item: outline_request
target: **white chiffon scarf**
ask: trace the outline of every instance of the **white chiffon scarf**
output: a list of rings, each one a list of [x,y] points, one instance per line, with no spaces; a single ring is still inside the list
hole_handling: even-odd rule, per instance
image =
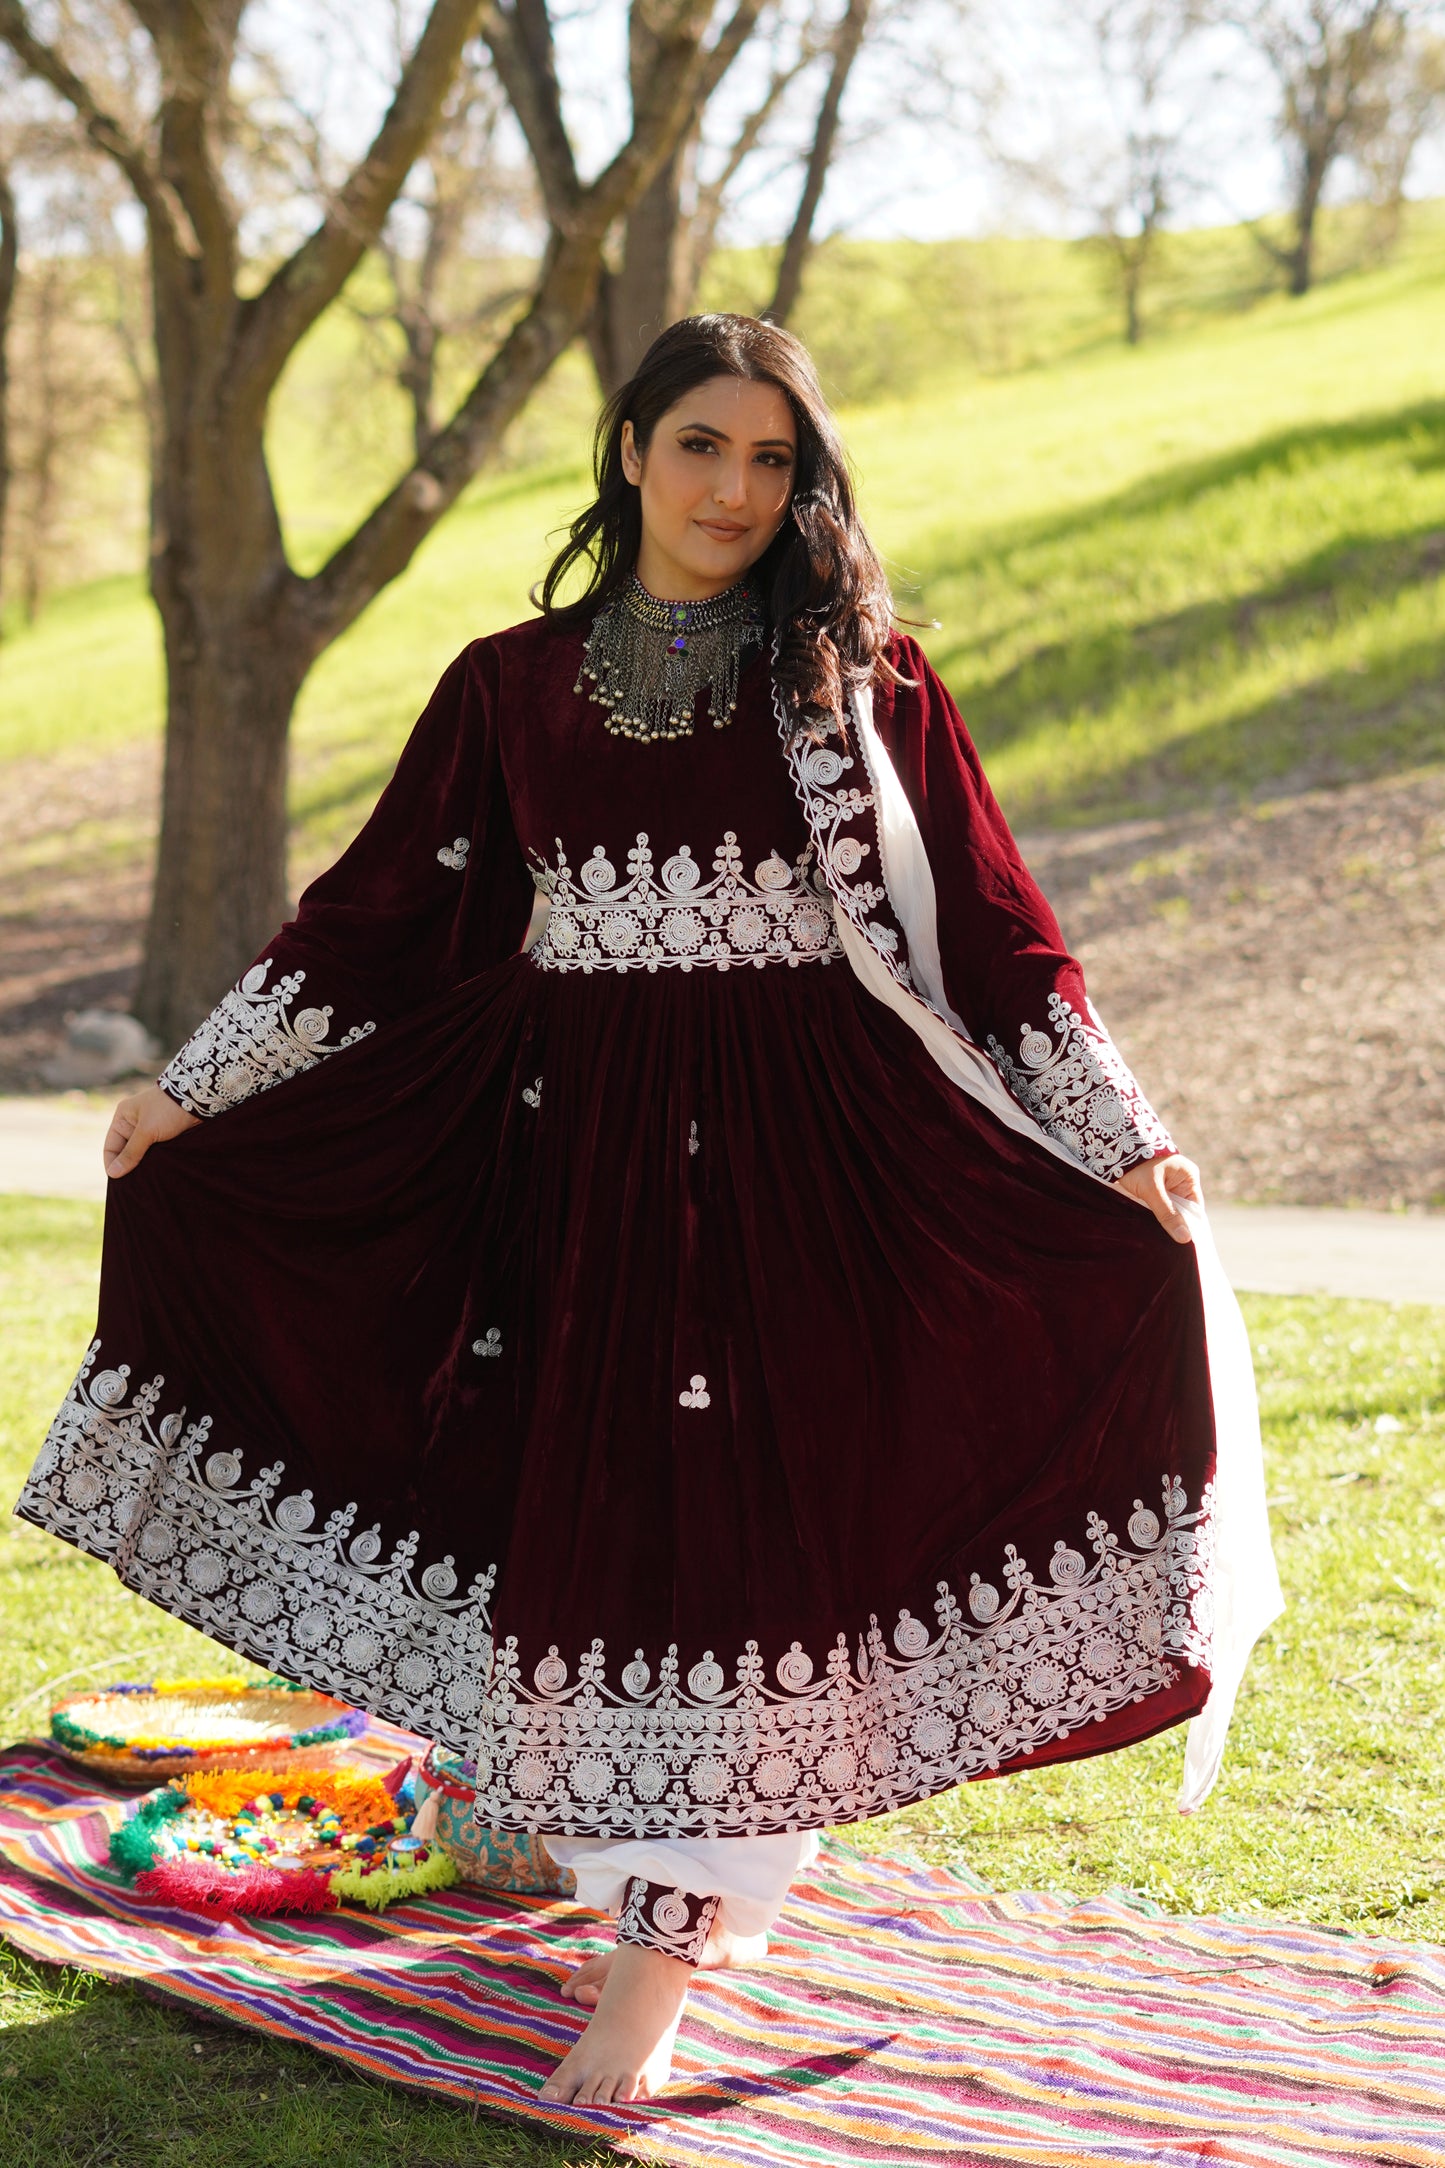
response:
[[[1186,1813],[1203,1803],[1218,1776],[1233,1708],[1253,1644],[1284,1607],[1268,1525],[1256,1391],[1250,1347],[1239,1306],[1221,1264],[1203,1205],[1181,1205],[1191,1233],[1201,1292],[1216,1435],[1213,1529],[1211,1692],[1203,1710],[1190,1722],[1178,1805]],[[841,909],[833,915],[851,969],[870,993],[900,1015],[951,1081],[1015,1130],[1072,1167],[1086,1180],[1101,1180],[1043,1131],[1011,1095],[991,1061],[974,1045],[946,998],[938,949],[936,888],[917,820],[873,721],[871,692],[853,693],[854,718],[874,797],[884,883],[907,938],[912,971],[928,1000],[910,994]]]

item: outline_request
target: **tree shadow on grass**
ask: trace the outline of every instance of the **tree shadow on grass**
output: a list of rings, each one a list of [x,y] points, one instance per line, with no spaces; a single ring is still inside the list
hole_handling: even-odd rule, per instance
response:
[[[1374,451],[1418,439],[1406,455],[1417,472],[1435,471],[1445,459],[1445,400],[1436,399],[1332,422],[1311,423],[1276,431],[1209,458],[1188,460],[1147,475],[1118,491],[1055,514],[1041,514],[980,534],[955,556],[936,561],[929,580],[966,577],[986,562],[1007,557],[1015,551],[1065,543],[1110,524],[1185,512],[1211,493],[1262,480],[1274,472],[1303,471],[1343,455]]]
[[[1197,730],[1163,738],[1142,757],[1133,750],[1140,708],[1174,709],[1183,695],[1227,700],[1230,682],[1259,657],[1364,622],[1407,591],[1431,586],[1445,571],[1445,522],[1392,532],[1333,535],[1266,584],[1244,593],[1222,594],[1140,622],[1110,622],[1102,599],[1099,619],[1068,638],[1039,643],[1006,670],[990,675],[986,662],[1002,628],[936,645],[934,659],[959,696],[984,753],[1027,747],[1097,716],[1101,730],[1086,776],[1067,768],[1032,790],[1022,785],[1020,810],[1032,817],[1193,801],[1220,789],[1246,791],[1287,778],[1304,785],[1384,772],[1445,755],[1445,703],[1439,685],[1445,640],[1431,638],[1322,673],[1303,687]],[[1209,492],[1291,469],[1300,471],[1343,452],[1392,448],[1420,473],[1445,466],[1445,401],[1332,425],[1285,431],[1212,461],[1193,461],[1063,517],[1032,521],[933,568],[937,579],[1017,572],[1020,587],[1037,594],[1041,572],[1024,557],[1095,534],[1101,581],[1113,556],[1130,565],[1148,556],[1143,526],[1162,516],[1188,515]],[[1123,712],[1130,749],[1110,755],[1110,712]]]
[[[1095,781],[1061,792],[1062,805],[1040,796],[1033,809],[1046,817],[1092,821],[1105,816],[1126,817],[1269,794],[1286,795],[1393,774],[1445,760],[1445,686],[1440,681],[1443,642],[1431,640],[1399,650],[1391,657],[1390,676],[1402,689],[1387,698],[1369,695],[1369,681],[1348,668],[1326,672],[1289,692],[1165,742],[1142,757],[1118,761]]]

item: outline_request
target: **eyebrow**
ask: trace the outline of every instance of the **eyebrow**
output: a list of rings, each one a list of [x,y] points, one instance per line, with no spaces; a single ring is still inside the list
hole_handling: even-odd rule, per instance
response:
[[[676,433],[701,433],[723,443],[730,443],[733,439],[725,432],[701,421],[678,425]],[[779,437],[753,440],[753,448],[779,448],[794,452],[795,446],[791,440]]]

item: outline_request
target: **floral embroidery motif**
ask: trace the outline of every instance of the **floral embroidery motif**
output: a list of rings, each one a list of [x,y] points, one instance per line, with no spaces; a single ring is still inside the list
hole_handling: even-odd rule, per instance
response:
[[[701,1149],[697,1122],[694,1118],[690,1124],[688,1143],[689,1156],[695,1156]]]
[[[986,1044],[1014,1095],[1042,1129],[1096,1175],[1109,1180],[1137,1162],[1174,1146],[1091,1007],[1088,1025],[1058,992],[1049,994],[1049,1012],[1061,1043],[1024,1026],[1021,1069],[991,1036]],[[837,906],[874,947],[893,979],[938,1016],[943,1014],[914,981],[906,953],[906,938],[884,884],[858,877],[874,846],[842,831],[867,813],[877,841],[876,793],[842,783],[853,759],[831,746],[791,737],[791,722],[775,678],[775,712],[813,839],[820,871]]]
[[[598,844],[576,878],[559,839],[555,870],[538,857],[533,878],[552,901],[546,927],[531,953],[541,969],[581,971],[713,967],[720,971],[779,962],[830,961],[841,952],[827,895],[808,879],[809,851],[792,867],[775,854],[758,865],[750,882],[734,832],[728,831],[712,862],[714,878],[707,880],[686,844],[662,863],[659,878],[647,835],[641,832],[628,855],[628,873],[622,880]]]
[[[693,1967],[700,1965],[721,1900],[716,1894],[701,1896],[634,1876],[629,1882],[616,1933],[617,1943],[656,1949]]]
[[[842,831],[875,811],[875,793],[842,781],[855,765],[850,754],[795,736],[776,677],[772,686],[775,712],[794,775],[794,783],[811,831],[821,881],[835,903],[883,958],[892,976],[911,992],[917,993],[906,955],[906,944],[882,878],[882,869],[874,855],[874,844]],[[868,859],[873,859],[879,880],[862,877]],[[876,840],[876,817],[870,825]]]
[[[367,1707],[460,1752],[470,1749],[491,1657],[490,1568],[459,1593],[455,1559],[449,1554],[416,1572],[417,1535],[407,1534],[386,1557],[379,1527],[355,1530],[356,1506],[340,1506],[323,1519],[309,1488],[277,1496],[285,1465],[276,1462],[244,1485],[240,1452],[211,1447],[211,1417],[187,1421],[185,1409],[159,1415],[164,1378],[132,1388],[128,1364],[91,1374],[100,1344],[92,1346],[15,1507],[20,1515],[109,1564],[126,1586],[268,1669]]]
[[[706,1377],[700,1374],[694,1374],[689,1380],[690,1389],[684,1390],[679,1396],[679,1404],[685,1408],[700,1410],[707,1408],[711,1403],[711,1397],[706,1388]]]
[[[1053,1033],[1023,1025],[1018,1061],[1013,1060],[994,1037],[987,1046],[1016,1097],[1050,1136],[1070,1150],[1091,1172],[1106,1179],[1155,1154],[1173,1149],[1172,1141],[1091,1007],[1088,1023],[1061,993],[1055,992],[1048,997],[1048,1013]]]
[[[293,1016],[290,1009],[305,979],[304,969],[283,975],[268,992],[265,982],[271,959],[251,967],[184,1044],[163,1071],[158,1081],[190,1114],[212,1116],[317,1064],[321,1059],[356,1043],[376,1029],[373,1021],[352,1028],[338,1041],[328,1044],[332,1006],[304,1008]]]
[[[450,847],[444,846],[437,851],[437,860],[448,869],[460,872],[465,872],[470,846],[470,838],[458,836]]]
[[[480,1357],[500,1357],[503,1351],[500,1329],[495,1326],[487,1329],[484,1338],[479,1338],[472,1343],[472,1351]]]
[[[530,1087],[523,1087],[521,1095],[523,1102],[535,1110],[540,1109],[543,1078],[539,1075]]]
[[[674,1645],[653,1669],[640,1649],[611,1686],[601,1640],[581,1656],[574,1680],[554,1647],[526,1683],[516,1638],[498,1644],[478,1742],[477,1813],[490,1827],[607,1836],[757,1834],[866,1819],[995,1770],[1176,1683],[1182,1665],[1208,1665],[1211,1627],[1212,1489],[1193,1513],[1180,1483],[1165,1479],[1162,1515],[1135,1500],[1123,1543],[1096,1513],[1086,1523],[1093,1559],[1059,1539],[1042,1586],[1012,1545],[1006,1547],[1001,1588],[974,1575],[961,1603],[945,1583],[938,1583],[934,1626],[903,1610],[888,1639],[875,1616],[852,1652],[842,1633],[821,1668],[796,1641],[769,1669],[755,1640],[738,1657],[731,1684],[710,1649],[685,1673]]]

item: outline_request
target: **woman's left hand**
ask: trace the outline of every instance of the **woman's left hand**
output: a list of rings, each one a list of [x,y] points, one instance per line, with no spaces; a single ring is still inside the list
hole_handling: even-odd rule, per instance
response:
[[[1175,1240],[1188,1243],[1192,1238],[1187,1224],[1174,1199],[1182,1198],[1203,1204],[1203,1193],[1199,1170],[1195,1163],[1181,1154],[1174,1153],[1135,1165],[1118,1178],[1116,1186],[1147,1206]]]

